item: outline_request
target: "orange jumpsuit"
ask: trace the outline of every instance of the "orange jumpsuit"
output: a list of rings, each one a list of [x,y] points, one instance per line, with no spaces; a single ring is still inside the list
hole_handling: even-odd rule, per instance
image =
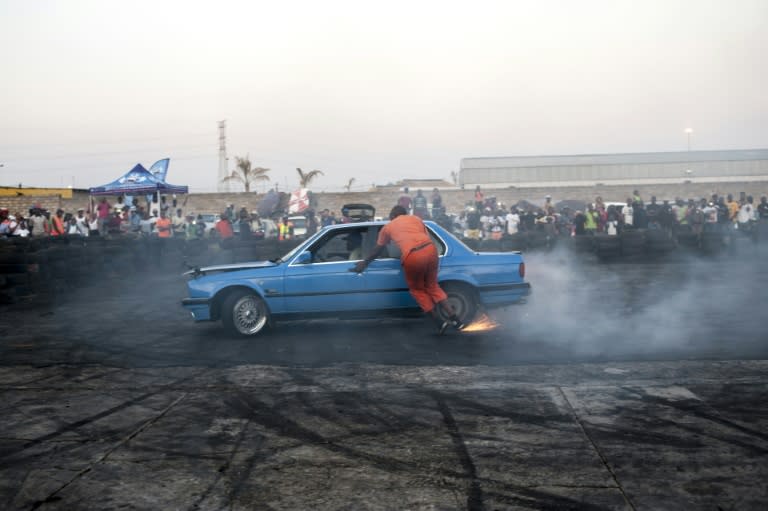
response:
[[[401,261],[409,291],[418,304],[425,313],[431,312],[435,304],[448,298],[437,282],[438,264],[438,256],[437,251],[421,219],[411,215],[400,215],[383,227],[379,233],[376,245],[385,246],[392,240],[399,248],[401,252]]]

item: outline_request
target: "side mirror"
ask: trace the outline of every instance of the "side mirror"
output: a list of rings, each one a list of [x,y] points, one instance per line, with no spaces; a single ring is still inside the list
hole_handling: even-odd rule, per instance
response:
[[[295,264],[311,264],[312,262],[312,256],[311,252],[305,251],[298,255],[295,261]]]

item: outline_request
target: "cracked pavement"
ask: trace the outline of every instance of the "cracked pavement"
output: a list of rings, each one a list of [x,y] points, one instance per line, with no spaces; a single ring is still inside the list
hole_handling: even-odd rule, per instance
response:
[[[501,325],[494,331],[438,337],[420,320],[310,321],[282,324],[261,339],[228,339],[217,324],[193,324],[177,304],[184,295],[184,280],[172,273],[110,279],[108,285],[94,283],[46,305],[0,310],[0,407],[0,506],[4,509],[178,509],[182,510],[325,509],[385,510],[396,509],[592,509],[597,510],[764,509],[768,496],[768,348],[756,293],[768,282],[765,266],[713,276],[714,262],[689,270],[670,266],[578,267],[564,284],[546,255],[529,255],[527,262],[538,301],[496,317]],[[642,300],[657,290],[703,282],[707,289],[729,288],[736,318],[705,314],[698,326],[672,331],[678,325]],[[587,282],[607,291],[624,313],[616,323],[596,325],[582,318],[546,325],[546,313],[569,316],[578,306],[551,301],[548,291],[559,285],[576,297]],[[669,332],[667,336],[622,329],[654,319]],[[600,342],[587,343],[588,336],[567,332],[575,324],[600,335]],[[683,308],[680,324],[689,323],[689,309]]]

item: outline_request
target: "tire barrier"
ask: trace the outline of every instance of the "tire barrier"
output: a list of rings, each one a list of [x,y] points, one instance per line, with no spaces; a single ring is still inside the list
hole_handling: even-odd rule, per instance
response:
[[[196,266],[235,263],[280,258],[304,240],[248,239],[234,238],[225,243],[212,239],[187,240],[177,239],[139,238],[128,236],[102,238],[95,236],[87,238],[72,237],[52,238],[0,238],[0,305],[28,302],[45,302],[102,277],[131,279],[140,274],[151,274],[158,271],[181,273]],[[596,255],[599,261],[639,261],[679,254],[690,254],[708,256],[754,254],[757,246],[768,245],[768,222],[759,222],[747,230],[726,229],[702,232],[698,234],[683,230],[674,235],[664,230],[627,230],[613,237],[603,233],[556,238],[543,232],[522,232],[496,240],[462,240],[474,251],[542,251],[561,245],[576,255],[585,256]]]

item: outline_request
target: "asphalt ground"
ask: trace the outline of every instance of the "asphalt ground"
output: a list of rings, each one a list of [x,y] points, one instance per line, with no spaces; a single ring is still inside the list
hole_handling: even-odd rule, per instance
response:
[[[526,305],[491,312],[488,329],[436,337],[425,320],[305,321],[283,324],[255,339],[228,338],[219,324],[195,324],[178,304],[186,292],[175,261],[165,261],[152,272],[96,275],[90,285],[60,295],[52,303],[0,308],[0,509],[472,509],[765,509],[768,498],[768,343],[766,315],[768,264],[760,246],[753,252],[714,259],[695,257],[662,261],[599,263],[564,252],[525,254],[534,294]]]

